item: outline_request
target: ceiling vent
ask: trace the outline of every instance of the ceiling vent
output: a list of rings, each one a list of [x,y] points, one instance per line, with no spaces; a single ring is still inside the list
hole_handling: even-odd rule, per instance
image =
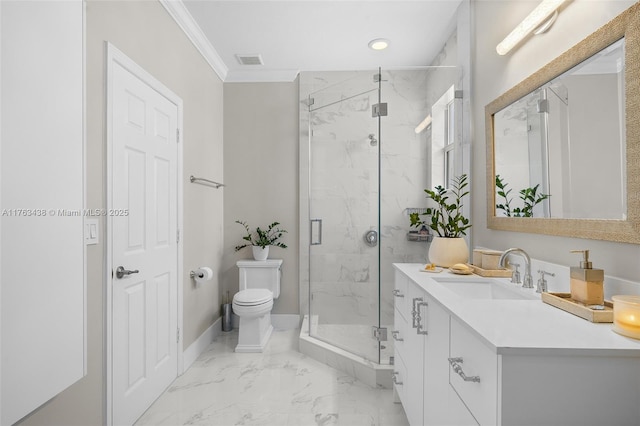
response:
[[[238,61],[241,65],[262,65],[264,64],[260,55],[243,55],[237,54],[235,55]]]

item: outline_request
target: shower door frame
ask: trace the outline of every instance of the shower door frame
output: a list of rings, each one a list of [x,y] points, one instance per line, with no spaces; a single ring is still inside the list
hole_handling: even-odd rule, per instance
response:
[[[371,89],[358,92],[346,97],[342,97],[334,102],[329,102],[321,106],[315,106],[310,94],[307,101],[308,119],[308,155],[307,160],[309,165],[308,176],[308,186],[307,215],[300,215],[307,218],[309,241],[306,245],[307,251],[306,255],[308,268],[307,275],[309,293],[307,295],[308,331],[310,336],[373,362],[380,363],[381,353],[381,339],[375,337],[376,332],[381,326],[381,244],[380,237],[381,215],[380,211],[381,193],[381,118],[381,114],[373,115],[373,107],[366,112],[372,120],[376,120],[372,128],[375,128],[377,139],[375,166],[377,176],[375,180],[376,190],[375,202],[376,206],[375,229],[378,239],[375,249],[375,290],[371,289],[370,301],[375,300],[375,311],[370,317],[372,324],[364,324],[369,327],[368,335],[375,347],[368,350],[343,344],[332,339],[312,332],[313,312],[313,297],[311,276],[312,272],[312,250],[314,235],[314,223],[317,219],[312,214],[312,148],[313,129],[311,117],[313,112],[364,96],[377,91],[377,95],[371,96],[377,100],[371,106],[381,104],[381,69],[376,70],[360,71],[354,73],[364,73],[364,76],[373,79]],[[357,322],[353,325],[363,325]],[[359,284],[355,280],[354,285]],[[301,245],[301,250],[305,245]]]

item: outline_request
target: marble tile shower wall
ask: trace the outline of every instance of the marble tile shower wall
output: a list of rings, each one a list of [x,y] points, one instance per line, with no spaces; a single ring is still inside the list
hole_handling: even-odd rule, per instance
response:
[[[315,111],[311,116],[312,141],[310,197],[313,217],[323,218],[323,242],[311,250],[311,271],[312,315],[318,315],[319,323],[354,324],[377,324],[378,287],[378,247],[368,247],[362,239],[366,231],[378,228],[378,208],[381,216],[380,243],[380,293],[381,323],[389,325],[393,323],[393,302],[391,294],[393,286],[392,262],[422,262],[426,259],[427,245],[406,240],[409,222],[406,208],[425,205],[423,189],[428,186],[429,131],[416,136],[414,129],[429,112],[426,92],[430,73],[422,71],[383,71],[382,100],[388,104],[388,116],[382,118],[380,132],[376,119],[371,117],[371,106],[378,102],[378,92],[374,91],[351,97],[361,89],[362,82],[355,79],[329,89],[333,94],[322,93],[325,98],[348,99]],[[330,86],[336,75],[331,73],[313,73],[316,85],[320,81]],[[378,206],[378,148],[380,152],[380,206]],[[380,143],[373,147],[367,137],[373,133]],[[372,81],[372,73],[361,77]],[[313,107],[318,109],[318,96]]]

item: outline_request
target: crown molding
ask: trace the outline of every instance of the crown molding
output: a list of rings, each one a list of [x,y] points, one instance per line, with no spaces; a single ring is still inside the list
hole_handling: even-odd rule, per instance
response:
[[[257,70],[229,70],[225,83],[259,82],[291,82],[295,80],[299,74],[299,70],[295,69],[269,70],[264,70],[261,69]]]
[[[182,0],[158,0],[184,32],[192,43],[223,82],[227,79],[228,69],[219,54],[211,44],[201,29],[187,9]]]

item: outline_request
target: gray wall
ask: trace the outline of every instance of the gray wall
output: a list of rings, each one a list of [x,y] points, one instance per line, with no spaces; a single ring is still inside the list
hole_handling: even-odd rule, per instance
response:
[[[190,269],[202,265],[210,266],[214,271],[219,270],[222,254],[222,192],[188,183],[189,173],[222,180],[222,83],[161,5],[157,2],[143,1],[98,1],[88,0],[86,8],[86,59],[87,191],[87,208],[104,208],[103,179],[106,160],[104,156],[105,102],[104,96],[105,40],[112,43],[182,98],[184,102],[184,234],[184,320],[183,343],[185,349],[219,316],[219,285],[216,279],[199,288],[192,287],[188,275]],[[103,316],[103,286],[104,228],[101,229],[101,244],[87,247],[87,263],[88,375],[23,420],[23,425],[99,425],[103,423],[104,400],[103,361]]]
[[[224,214],[224,254],[221,272],[223,291],[229,291],[231,298],[238,289],[238,271],[235,264],[238,259],[252,259],[251,248],[246,248],[236,253],[233,248],[240,243],[245,231],[235,220],[245,220],[250,227],[265,226],[276,220],[289,232],[282,238],[288,249],[274,247],[270,249],[269,257],[283,259],[280,297],[274,302],[273,314],[298,314],[298,201],[298,80],[291,83],[230,83],[224,85],[224,161],[225,165]]]
[[[635,1],[599,1],[575,0],[564,5],[555,24],[548,33],[530,38],[506,56],[496,55],[495,47],[526,15],[538,5],[539,1],[478,1],[474,2],[473,63],[473,120],[474,130],[472,174],[473,212],[473,239],[475,245],[503,249],[511,247],[523,247],[533,258],[565,265],[575,265],[579,259],[568,251],[572,249],[590,249],[594,267],[603,268],[607,274],[633,280],[640,276],[640,245],[621,244],[609,242],[490,230],[486,226],[486,161],[484,133],[484,106],[539,69],[632,5]]]

